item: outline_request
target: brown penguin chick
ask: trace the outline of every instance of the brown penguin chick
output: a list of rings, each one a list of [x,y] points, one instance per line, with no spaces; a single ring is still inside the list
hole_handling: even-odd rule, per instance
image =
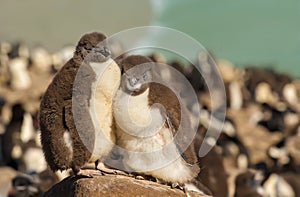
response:
[[[289,184],[292,188],[295,195],[296,196],[300,196],[300,176],[299,174],[291,173],[293,172],[288,172],[280,175],[285,179],[285,181],[289,183]]]
[[[114,89],[118,88],[120,77],[120,70],[117,64],[109,57],[110,53],[108,49],[104,46],[106,37],[100,33],[95,32],[84,35],[78,43],[73,58],[68,61],[56,75],[43,96],[40,107],[39,119],[39,123],[41,131],[41,141],[46,160],[50,167],[54,171],[72,168],[75,174],[86,164],[95,162],[97,168],[98,162],[110,152],[114,144],[115,138],[112,128],[112,117],[111,106]]]
[[[218,152],[216,147],[214,146],[206,155],[198,159],[201,164],[201,171],[196,178],[199,182],[204,183],[210,190],[214,197],[215,196],[228,196],[229,192],[228,190],[227,175],[225,170],[224,165],[223,159],[220,153]],[[195,150],[200,150],[200,148],[203,143],[207,143],[203,138],[206,132],[206,130],[203,126],[199,126],[199,128],[193,143],[195,147]]]
[[[190,126],[189,117],[182,117],[184,120],[181,122],[181,110],[185,110],[185,106],[181,106],[179,101],[174,93],[167,87],[156,82],[155,77],[156,73],[154,70],[155,64],[147,57],[136,55],[131,55],[120,61],[120,65],[124,74],[122,77],[120,87],[116,94],[113,104],[113,112],[117,129],[116,133],[117,139],[117,144],[126,151],[124,154],[124,163],[131,169],[136,172],[152,176],[158,179],[166,182],[183,184],[188,182],[196,177],[200,170],[198,163],[196,154],[192,145],[185,148],[181,146],[187,138]],[[161,106],[165,107],[162,110]]]
[[[289,136],[286,140],[284,147],[287,151],[295,164],[298,168],[299,170],[300,162],[300,131],[298,127],[298,130],[296,134],[292,136]]]
[[[283,89],[286,84],[290,84],[292,81],[291,77],[285,74],[280,74],[271,69],[265,68],[267,69],[263,69],[255,67],[247,67],[245,70],[245,77],[244,75],[245,81],[245,85],[248,90],[253,97],[253,99],[255,99],[257,90],[256,90],[260,84],[264,84],[268,86],[269,92],[275,92],[277,96],[279,96],[282,100],[283,98]],[[271,99],[274,100],[273,96],[275,95],[271,96]]]
[[[261,186],[262,178],[259,173],[251,170],[247,170],[246,172],[243,172],[238,175],[237,176],[235,180],[235,187],[236,185],[235,193],[234,197],[260,197],[264,196],[264,191],[262,187]]]
[[[20,162],[19,159],[21,158],[15,158],[17,157],[13,155],[13,150],[16,146],[20,147],[20,142],[19,142],[21,126],[22,126],[23,119],[25,112],[24,108],[23,108],[22,104],[18,103],[12,107],[12,117],[8,125],[7,125],[5,133],[1,136],[1,141],[2,159],[5,165],[12,167],[18,170]]]
[[[296,174],[292,172],[289,172],[285,173],[278,173],[280,174],[274,173],[270,174],[266,180],[264,182],[263,187],[267,196],[273,197],[274,196],[281,196],[296,197],[300,195],[300,188],[299,190],[300,183],[299,178],[300,178],[299,174]]]
[[[58,176],[54,173],[48,168],[47,169],[39,173],[38,176],[40,180],[40,187],[43,192],[45,192],[49,190],[53,185],[59,182],[59,180]]]

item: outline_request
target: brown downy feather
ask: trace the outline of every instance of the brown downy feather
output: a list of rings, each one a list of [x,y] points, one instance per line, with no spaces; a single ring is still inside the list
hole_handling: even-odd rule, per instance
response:
[[[185,143],[185,136],[187,132],[192,132],[188,130],[191,129],[191,123],[189,117],[183,117],[181,122],[181,113],[188,115],[187,109],[184,107],[181,108],[180,103],[177,97],[173,91],[170,88],[158,83],[153,82],[151,83],[143,85],[139,92],[131,94],[134,96],[138,95],[144,92],[149,87],[149,107],[156,103],[161,104],[166,109],[167,116],[170,121],[165,121],[165,127],[171,128],[175,141],[183,159],[190,165],[192,170],[195,172],[195,176],[200,172],[199,167],[197,163],[198,162],[196,153],[193,146],[188,146],[183,152],[182,144]],[[149,58],[145,56],[139,55],[131,55],[120,61],[120,65],[124,73],[135,66],[147,63],[154,64],[151,66],[155,67],[155,63]]]
[[[39,121],[41,132],[41,140],[46,160],[50,167],[53,171],[70,169],[68,168],[78,169],[87,162],[91,156],[91,152],[87,148],[82,142],[76,130],[76,125],[86,129],[86,136],[80,136],[89,139],[94,139],[94,130],[91,118],[88,114],[88,103],[91,93],[90,86],[95,78],[95,74],[87,64],[83,64],[83,61],[94,47],[106,38],[103,34],[95,32],[83,36],[78,43],[73,58],[68,61],[56,75],[43,96],[40,107]],[[82,98],[76,99],[79,105],[74,105],[78,114],[83,116],[81,120],[75,124],[72,112],[72,101],[73,85],[78,71],[81,66],[85,75],[79,77],[84,77],[84,82],[76,89],[73,91],[81,91]],[[64,132],[69,132],[71,139],[73,151],[71,153],[64,140]],[[94,144],[92,141],[90,144]]]

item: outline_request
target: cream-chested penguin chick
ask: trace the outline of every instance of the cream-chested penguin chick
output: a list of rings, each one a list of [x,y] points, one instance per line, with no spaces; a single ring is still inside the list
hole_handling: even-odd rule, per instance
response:
[[[182,144],[188,134],[189,120],[181,121],[181,117],[184,119],[189,119],[186,117],[182,117],[181,113],[181,109],[186,110],[181,105],[174,92],[167,87],[159,83],[156,83],[154,78],[157,73],[152,67],[156,65],[147,57],[136,55],[132,55],[121,60],[119,64],[123,74],[120,87],[116,94],[113,104],[113,112],[117,129],[116,133],[117,139],[117,144],[124,152],[123,162],[127,167],[136,172],[152,176],[160,180],[171,183],[185,184],[196,177],[200,170],[197,161],[197,156],[192,146],[183,147]]]
[[[99,161],[109,154],[115,142],[115,136],[112,127],[113,122],[112,111],[112,99],[119,86],[121,75],[119,67],[110,57],[110,51],[105,46],[105,42],[106,37],[100,33],[94,32],[83,36],[78,43],[74,55],[62,68],[56,75],[43,96],[40,107],[39,121],[41,132],[41,142],[46,160],[50,167],[54,171],[72,168],[75,174],[87,163],[95,163],[97,167]]]

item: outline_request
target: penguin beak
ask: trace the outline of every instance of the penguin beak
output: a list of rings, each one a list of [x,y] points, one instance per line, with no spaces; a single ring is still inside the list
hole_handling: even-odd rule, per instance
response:
[[[111,51],[106,47],[104,46],[105,47],[95,46],[93,49],[93,50],[95,53],[99,53],[105,57],[105,58],[111,55]]]
[[[107,57],[111,55],[111,52],[108,48],[104,47],[103,48],[103,49],[99,51],[103,56]]]
[[[133,86],[129,86],[131,85],[127,84],[127,89],[132,92],[137,92],[141,89],[142,85],[142,84],[139,83]]]
[[[95,46],[89,54],[88,58],[86,58],[86,60],[94,62],[103,62],[108,60],[110,55],[111,55],[111,53],[109,49],[105,47]]]

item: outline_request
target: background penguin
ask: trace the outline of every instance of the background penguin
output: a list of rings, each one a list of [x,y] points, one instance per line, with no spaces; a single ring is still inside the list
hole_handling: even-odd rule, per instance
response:
[[[227,182],[227,175],[225,169],[223,160],[224,160],[218,150],[218,147],[214,146],[204,157],[199,157],[199,159],[201,166],[201,171],[195,179],[204,184],[208,187],[213,195],[211,196],[228,196],[229,193],[228,188],[229,186]],[[200,150],[200,148],[203,143],[208,143],[204,140],[205,138],[204,137],[206,132],[206,128],[201,125],[200,125],[197,133],[193,143],[195,147],[195,150]]]
[[[113,90],[118,88],[120,77],[120,70],[116,63],[109,57],[110,53],[107,48],[99,44],[107,38],[101,33],[94,32],[83,36],[78,43],[73,58],[68,61],[57,74],[49,86],[42,99],[40,107],[39,121],[41,132],[41,141],[46,160],[50,167],[54,171],[72,168],[76,175],[80,168],[86,164],[95,162],[97,168],[98,161],[102,159],[111,151],[115,138],[112,129],[112,121],[111,102],[113,95]],[[109,65],[103,72],[103,77],[99,76],[99,70],[103,69],[105,65]],[[80,76],[82,80],[75,85],[73,81]],[[75,119],[72,110],[72,103],[77,116],[75,126]],[[96,125],[96,115],[99,119],[100,125]],[[84,132],[79,137],[78,129]],[[98,80],[102,80],[98,85]],[[72,98],[72,93],[76,97]]]
[[[32,176],[24,174],[19,174],[21,175],[17,175],[12,181],[12,186],[9,191],[8,193],[8,197],[26,197],[24,196],[36,197],[40,196],[43,194],[40,188],[39,184],[39,180],[37,176]]]
[[[15,104],[12,108],[12,117],[8,125],[7,125],[5,133],[2,136],[1,134],[2,144],[1,150],[2,152],[3,163],[15,169],[18,169],[20,163],[19,158],[14,157],[13,154],[13,149],[17,144],[19,148],[20,143],[19,138],[22,124],[25,111],[22,105],[23,104],[17,103],[19,104]]]
[[[248,170],[244,172],[243,172],[238,175],[237,176],[235,180],[235,185],[236,187],[234,197],[263,197],[264,195],[264,190],[261,185],[262,179],[263,178],[261,174],[258,172],[252,170]]]
[[[296,197],[300,195],[299,182],[300,184],[299,177],[300,178],[299,174],[298,174],[291,172],[287,172],[283,173],[273,173],[269,175],[266,179],[263,184],[263,187],[265,191],[266,196],[272,197],[279,196],[283,196]]]
[[[254,67],[249,67],[245,69],[245,85],[248,90],[253,97],[257,96],[256,93],[257,86],[262,83],[266,83],[270,88],[272,92],[276,93],[276,97],[277,96],[281,98],[284,96],[283,95],[282,91],[285,85],[291,83],[292,79],[288,75],[276,73],[274,70],[270,69],[261,69]]]
[[[181,107],[184,111],[185,106],[181,106],[175,94],[168,88],[160,84],[154,82],[150,83],[155,74],[155,70],[149,69],[149,63],[151,68],[155,64],[147,57],[137,55],[133,55],[127,57],[120,61],[120,66],[124,74],[122,78],[120,87],[114,99],[113,108],[114,117],[116,122],[117,130],[116,134],[117,138],[117,145],[131,153],[133,152],[149,153],[163,149],[167,144],[171,143],[171,153],[176,152],[179,157],[175,160],[167,164],[164,163],[170,155],[162,154],[157,154],[155,158],[147,155],[141,157],[133,155],[124,155],[124,164],[130,167],[133,171],[152,176],[160,180],[171,183],[178,183],[183,184],[195,178],[200,170],[197,161],[197,157],[193,146],[189,146],[185,151],[181,151],[181,143],[185,135],[191,131],[183,129],[190,127],[188,119],[180,122],[181,116]],[[138,126],[145,125],[150,122],[152,116],[151,128],[155,128],[154,134],[149,135],[147,128]],[[165,164],[160,168],[147,170],[147,167],[151,168],[153,163],[160,163]],[[182,125],[183,131],[178,131],[180,123]],[[161,104],[165,110],[162,110],[157,104]],[[136,66],[140,66],[136,69],[130,69]],[[174,138],[177,133],[176,140]]]

